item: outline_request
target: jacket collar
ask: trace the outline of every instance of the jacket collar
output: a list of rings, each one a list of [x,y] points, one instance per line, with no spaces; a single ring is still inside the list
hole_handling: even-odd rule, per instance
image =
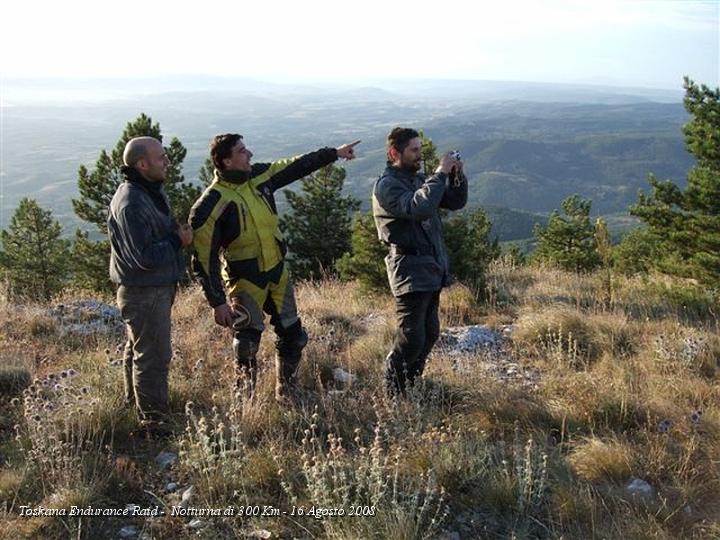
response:
[[[232,171],[222,170],[215,169],[214,176],[215,180],[237,185],[243,184],[248,181],[250,177],[250,173],[246,171]]]
[[[415,172],[390,165],[388,165],[385,170],[384,174],[413,181],[417,178],[423,176],[419,171]]]
[[[127,182],[141,186],[147,192],[157,209],[166,214],[170,214],[170,210],[162,190],[163,182],[154,182],[149,180],[133,167],[129,166],[121,166],[121,173]]]
[[[162,186],[162,182],[153,182],[144,177],[138,170],[131,166],[121,166],[121,173],[126,181],[138,184],[147,190],[153,192],[159,192]]]

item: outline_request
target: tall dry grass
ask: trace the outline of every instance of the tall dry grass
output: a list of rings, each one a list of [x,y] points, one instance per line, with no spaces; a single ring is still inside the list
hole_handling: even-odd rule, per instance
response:
[[[513,324],[509,346],[514,361],[541,374],[535,386],[500,379],[483,368],[480,355],[461,372],[442,354],[432,356],[424,380],[405,401],[394,402],[383,395],[382,369],[396,327],[390,296],[369,296],[354,285],[333,281],[298,284],[297,296],[302,318],[311,337],[301,368],[302,403],[288,409],[273,400],[273,334],[269,328],[261,341],[259,385],[252,402],[235,397],[230,332],[216,326],[198,288],[180,292],[173,310],[173,358],[170,380],[175,435],[165,442],[139,438],[136,414],[121,408],[120,334],[70,335],[43,305],[16,306],[6,301],[0,313],[0,419],[0,510],[3,514],[0,535],[9,538],[114,538],[126,524],[153,538],[240,538],[266,530],[278,537],[355,538],[437,538],[449,532],[470,538],[714,538],[720,530],[720,374],[720,335],[713,296],[688,283],[657,276],[628,279],[613,275],[609,291],[606,277],[516,266],[500,261],[489,270],[487,304],[475,305],[471,292],[459,285],[442,293],[442,327],[481,323],[496,327]],[[20,505],[60,508],[71,505],[120,508],[129,503],[170,509],[190,485],[194,492],[187,506],[243,509],[243,516],[204,517],[191,529],[189,517],[125,518],[19,517]],[[652,496],[634,496],[625,489],[631,479],[642,479],[654,487]],[[178,453],[178,463],[162,471],[153,459],[162,450]],[[360,516],[317,516],[317,509],[359,510]],[[340,383],[333,374],[340,367],[353,378]],[[255,507],[270,509],[270,515],[246,515]],[[165,488],[171,479],[180,486],[173,494]],[[79,298],[68,293],[62,301],[68,304]]]

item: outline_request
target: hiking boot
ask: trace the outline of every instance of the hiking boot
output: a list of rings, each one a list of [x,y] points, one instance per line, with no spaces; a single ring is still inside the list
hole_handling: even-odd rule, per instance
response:
[[[160,421],[144,421],[140,424],[148,439],[160,440],[172,438],[176,433],[168,423]]]

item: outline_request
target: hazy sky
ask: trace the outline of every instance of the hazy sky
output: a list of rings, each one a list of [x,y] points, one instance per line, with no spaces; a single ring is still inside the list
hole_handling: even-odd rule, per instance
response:
[[[344,81],[349,79],[419,77],[619,84],[680,89],[683,75],[712,86],[720,85],[720,1],[597,0],[473,1],[447,0],[424,1],[360,0],[355,2],[336,0],[281,2],[276,0],[193,2],[134,0],[106,2],[99,0],[5,0],[0,11],[0,68],[2,77],[117,77],[180,74],[211,74],[280,80],[291,79]]]

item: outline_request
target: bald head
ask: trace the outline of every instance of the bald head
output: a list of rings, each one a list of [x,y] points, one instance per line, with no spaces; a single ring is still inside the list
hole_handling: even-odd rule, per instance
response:
[[[165,180],[169,161],[165,150],[160,141],[152,137],[144,136],[131,139],[126,145],[123,154],[123,162],[128,166],[132,167],[148,180],[156,182],[161,182]]]
[[[146,136],[136,137],[128,141],[123,152],[123,161],[125,165],[135,167],[140,160],[147,157],[149,153],[152,149],[162,148],[161,142],[152,137]]]

